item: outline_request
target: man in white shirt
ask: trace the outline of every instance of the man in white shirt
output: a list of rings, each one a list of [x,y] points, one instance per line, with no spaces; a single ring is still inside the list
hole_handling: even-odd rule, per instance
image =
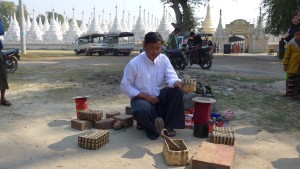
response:
[[[160,133],[158,133],[154,122],[157,117],[161,117],[164,121],[165,128],[167,129],[165,134],[169,136],[175,136],[176,133],[174,129],[183,129],[185,128],[182,83],[178,77],[167,56],[161,53],[162,39],[158,33],[154,32],[150,32],[145,35],[144,44],[144,48],[145,52],[141,53],[130,61],[125,68],[123,77],[121,83],[121,89],[131,100],[131,105],[133,117],[137,122],[145,131],[148,138],[153,140],[159,137]],[[167,82],[168,87],[162,88],[164,82]]]

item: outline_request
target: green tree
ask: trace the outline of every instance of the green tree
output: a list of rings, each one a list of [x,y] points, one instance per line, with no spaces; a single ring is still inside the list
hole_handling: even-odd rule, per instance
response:
[[[188,32],[194,28],[197,24],[196,20],[198,19],[194,16],[193,9],[193,7],[201,5],[205,5],[209,0],[161,0],[161,2],[165,4],[169,4],[172,9],[173,7],[174,13],[175,11],[176,21],[178,23],[173,23],[174,28],[175,27],[179,27],[180,29],[183,33]]]
[[[265,10],[264,15],[266,15],[266,29],[265,27],[266,32],[276,36],[281,34],[285,34],[287,31],[291,23],[291,16],[298,8],[299,10],[300,2],[299,0],[263,0],[262,2],[262,6]]]
[[[2,1],[0,3],[0,17],[2,21],[5,28],[7,29],[9,25],[10,19],[13,14],[17,9],[17,8],[14,2]]]

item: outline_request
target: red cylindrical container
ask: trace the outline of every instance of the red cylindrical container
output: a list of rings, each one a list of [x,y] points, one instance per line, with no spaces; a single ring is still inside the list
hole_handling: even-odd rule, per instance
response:
[[[208,137],[210,122],[211,103],[213,103],[216,101],[213,99],[200,97],[196,97],[192,100],[195,101],[194,108],[194,113],[193,117],[194,125],[194,130],[193,135],[196,137],[205,138],[203,137]]]
[[[79,96],[72,98],[75,99],[76,107],[77,118],[79,118],[80,115],[79,112],[82,111],[88,110],[88,104],[87,99],[90,97],[86,96]]]
[[[195,124],[207,124],[210,120],[210,114],[211,104],[209,103],[204,103],[196,102],[194,105],[194,111],[193,120]]]

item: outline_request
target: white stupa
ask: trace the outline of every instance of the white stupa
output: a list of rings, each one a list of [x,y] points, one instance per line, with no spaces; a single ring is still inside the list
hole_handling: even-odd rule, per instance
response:
[[[74,7],[73,9],[73,16],[70,27],[68,31],[66,31],[66,33],[63,37],[64,42],[72,42],[78,38],[82,33],[78,26],[76,19],[75,21],[74,11]]]
[[[135,41],[138,43],[142,42],[144,38],[144,37],[147,32],[144,22],[143,18],[142,20],[141,11],[141,5],[139,8],[139,16],[134,27],[132,31],[134,33],[135,37]]]
[[[158,27],[157,32],[159,32],[166,41],[169,35],[173,30],[172,31],[171,26],[169,22],[167,21],[166,14],[165,6],[164,5],[163,12],[163,16]]]
[[[151,20],[151,28],[154,32],[155,31],[157,30],[155,26],[154,19],[154,17],[152,13]]]
[[[62,33],[58,27],[58,23],[57,25],[56,20],[54,16],[54,11],[53,9],[52,17],[49,30],[43,35],[43,41],[48,42],[61,42],[63,40],[63,36]]]
[[[108,26],[108,30],[111,30],[112,26],[111,15],[111,11],[109,14],[109,20],[107,26]]]
[[[125,20],[125,11],[123,10],[122,20],[121,21],[122,27],[122,31],[125,32],[129,32],[129,30],[127,24]]]
[[[117,10],[117,6],[116,7],[115,6],[116,10],[115,14],[116,12],[114,22],[110,30],[110,32],[116,32],[114,33],[122,32],[123,29],[121,23],[119,22]]]
[[[210,9],[210,5],[208,3],[207,10],[207,11],[205,19],[203,23],[203,32],[206,33],[212,33],[212,35],[215,31],[215,28],[213,26],[211,15]]]
[[[64,11],[64,19],[63,23],[61,27],[61,31],[63,35],[69,30],[69,28],[67,24],[68,21],[66,15]]]
[[[82,19],[80,27],[81,32],[83,33],[81,34],[86,34],[87,33],[87,29],[84,19],[84,11],[82,11]]]
[[[263,23],[261,15],[261,12],[259,18],[258,16],[257,24],[255,30],[255,35],[257,36],[261,36],[265,35],[265,34],[263,30]]]
[[[136,24],[135,20],[135,16],[133,16],[132,25],[132,32]]]
[[[101,26],[101,30],[105,33],[109,32],[109,30],[107,24],[105,22],[105,18],[104,20],[105,16],[104,18],[105,14],[104,16],[104,10],[102,10],[102,19]]]
[[[222,10],[220,10],[220,16],[218,26],[214,35],[214,38],[224,38],[225,37],[225,33],[222,23]]]
[[[130,12],[128,12],[127,26],[129,31],[131,32],[132,30],[132,26],[130,20]]]
[[[146,32],[149,32],[150,31],[146,18],[146,11],[144,8],[144,12],[143,19],[146,30]]]
[[[31,26],[31,23],[30,18],[28,13],[26,21],[26,25],[25,30],[28,31],[29,31]]]
[[[94,6],[94,12],[93,19],[90,26],[89,25],[88,29],[87,33],[89,34],[96,33],[102,33],[102,32],[98,23],[98,20],[96,19],[95,8]]]
[[[20,29],[17,19],[16,21],[16,16],[14,12],[13,16],[13,20],[11,25],[6,32],[6,34],[4,36],[4,40],[7,41],[13,42],[20,41]]]
[[[41,16],[40,14],[39,19],[38,25],[42,33],[43,33],[43,25],[41,17]]]
[[[33,9],[33,20],[29,31],[27,31],[26,36],[26,41],[29,42],[38,42],[42,41],[42,33],[36,21],[35,16],[35,12]]]
[[[45,13],[45,19],[44,23],[43,30],[44,33],[48,31],[50,27],[48,19],[48,13]]]

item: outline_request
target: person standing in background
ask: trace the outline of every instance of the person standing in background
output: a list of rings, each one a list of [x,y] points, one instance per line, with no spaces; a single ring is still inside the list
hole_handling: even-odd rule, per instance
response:
[[[6,106],[10,106],[11,104],[7,99],[6,101],[5,95],[5,91],[10,88],[8,86],[7,76],[7,72],[6,68],[4,64],[4,61],[1,54],[1,50],[3,49],[3,45],[1,39],[0,42],[0,88],[1,94],[0,101],[0,105]],[[4,35],[5,34],[5,30],[3,24],[2,25],[2,21],[0,18],[0,36]]]

